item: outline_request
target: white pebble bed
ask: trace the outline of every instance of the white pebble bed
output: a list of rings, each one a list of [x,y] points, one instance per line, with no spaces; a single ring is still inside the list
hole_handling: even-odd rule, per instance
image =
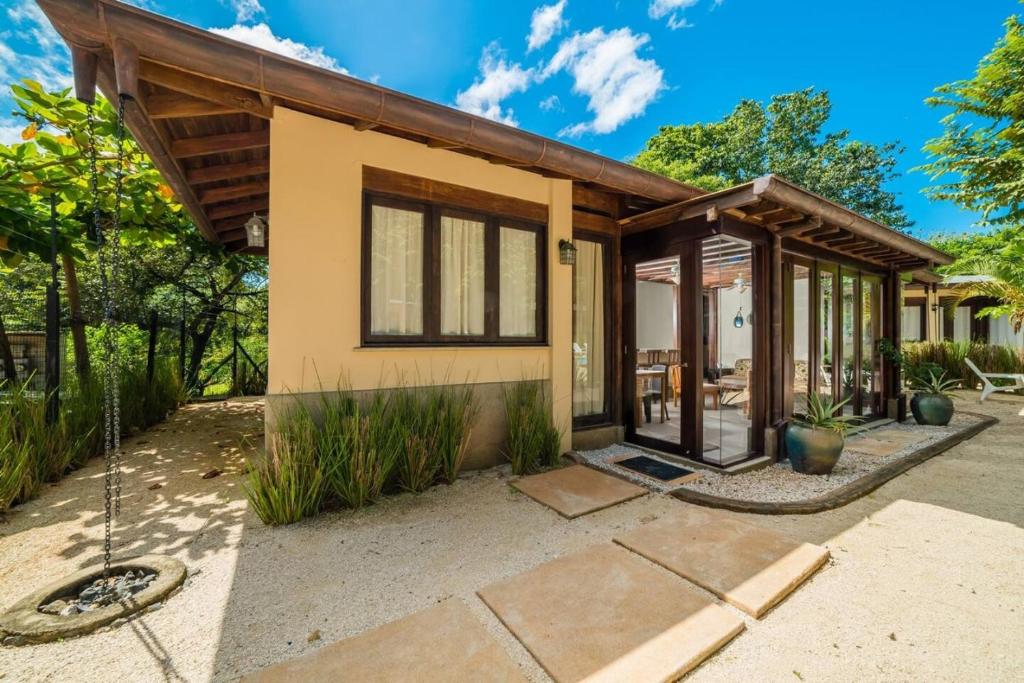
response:
[[[695,467],[687,467],[701,472],[700,479],[678,486],[670,485],[617,466],[608,461],[627,455],[643,455],[674,464],[680,464],[640,449],[621,445],[590,451],[579,451],[578,455],[590,465],[628,479],[655,491],[668,492],[677,488],[684,488],[710,495],[735,500],[755,502],[801,502],[820,497],[834,490],[859,479],[887,464],[905,458],[926,447],[966,429],[979,422],[977,417],[957,413],[947,427],[927,427],[909,423],[885,423],[878,428],[927,433],[926,438],[885,456],[869,455],[845,449],[832,473],[826,476],[795,473],[787,460],[763,468],[740,474],[724,474]],[[859,438],[872,436],[873,429],[866,429],[848,437],[847,443],[852,444]]]

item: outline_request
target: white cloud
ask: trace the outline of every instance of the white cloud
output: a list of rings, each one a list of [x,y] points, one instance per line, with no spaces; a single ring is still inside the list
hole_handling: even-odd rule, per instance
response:
[[[344,73],[349,73],[334,58],[326,54],[322,47],[315,47],[274,35],[267,23],[259,23],[251,26],[246,26],[239,24],[234,25],[229,28],[210,28],[210,32],[232,39],[249,44],[262,49],[302,61],[323,68]]]
[[[529,52],[543,46],[568,25],[568,21],[563,18],[563,13],[568,0],[560,0],[556,3],[535,8],[531,18],[531,32],[527,39],[528,44],[527,51]]]
[[[479,65],[481,75],[466,90],[458,92],[456,96],[456,106],[461,110],[513,126],[517,125],[513,110],[502,108],[502,101],[515,93],[525,91],[532,81],[533,69],[523,69],[519,63],[508,63],[497,42],[493,42],[484,49]]]
[[[652,19],[659,20],[668,16],[667,23],[672,30],[694,26],[682,16],[681,12],[697,4],[699,0],[651,0],[648,9],[648,14]],[[714,5],[718,6],[722,0],[715,0]]]
[[[562,42],[558,50],[541,74],[542,80],[560,71],[566,70],[574,79],[573,92],[589,98],[587,109],[595,114],[593,120],[566,127],[559,134],[575,137],[587,132],[610,133],[627,121],[641,115],[665,87],[663,71],[654,60],[641,58],[637,52],[651,40],[646,34],[635,34],[628,28],[621,28],[607,33],[600,27],[586,33],[577,33]]]
[[[7,145],[11,145],[22,142],[21,133],[27,125],[24,123],[20,123],[12,119],[0,119],[0,144]]]
[[[10,34],[0,32],[0,84],[6,85],[24,78],[34,79],[50,90],[69,87],[73,82],[67,48],[37,5],[30,0],[23,0],[7,10],[6,15],[11,25],[18,28],[17,37],[34,48],[32,55],[24,47],[12,48],[9,40]]]
[[[251,21],[258,17],[266,14],[266,11],[259,0],[227,0],[227,3],[235,13],[237,22],[241,23]],[[226,0],[221,0],[222,3]]]
[[[539,104],[539,108],[543,111],[551,111],[555,110],[560,111],[564,111],[558,96],[553,94],[543,100]]]

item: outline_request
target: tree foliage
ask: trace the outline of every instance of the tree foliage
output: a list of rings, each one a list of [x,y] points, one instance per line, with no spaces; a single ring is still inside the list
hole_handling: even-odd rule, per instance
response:
[[[1019,16],[1011,16],[1005,23],[1006,33],[981,61],[973,78],[949,83],[938,88],[935,96],[927,100],[930,105],[953,110],[943,120],[944,130],[941,137],[929,141],[925,148],[933,160],[922,168],[936,181],[953,178],[928,188],[927,193],[934,199],[951,200],[968,210],[981,212],[984,224],[1024,225],[1024,23]]]
[[[885,189],[888,182],[897,177],[896,162],[902,148],[894,142],[878,145],[850,139],[849,130],[825,131],[832,107],[828,92],[810,89],[774,96],[767,106],[755,100],[743,100],[721,121],[663,126],[632,162],[638,166],[699,187],[708,191],[715,191],[773,173],[891,227],[904,230],[913,224],[892,192]]]
[[[1024,227],[1002,229],[987,235],[966,235],[939,238],[933,241],[940,248],[957,257],[955,263],[943,269],[945,274],[970,274],[987,275],[990,279],[986,281],[968,283],[961,290],[961,300],[977,296],[997,299],[999,303],[981,310],[979,316],[998,317],[1006,315],[1016,333],[1024,327]]]

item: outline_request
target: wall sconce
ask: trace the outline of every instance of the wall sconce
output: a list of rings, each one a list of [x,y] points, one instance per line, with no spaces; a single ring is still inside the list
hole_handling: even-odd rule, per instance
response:
[[[742,307],[740,307],[736,315],[733,320],[734,328],[742,328],[744,325],[744,317],[742,311]]]
[[[265,220],[254,213],[253,215],[245,224],[247,243],[248,247],[254,247],[261,248],[265,246],[266,226]]]
[[[563,265],[575,265],[577,249],[571,241],[563,238],[559,242],[559,262]]]

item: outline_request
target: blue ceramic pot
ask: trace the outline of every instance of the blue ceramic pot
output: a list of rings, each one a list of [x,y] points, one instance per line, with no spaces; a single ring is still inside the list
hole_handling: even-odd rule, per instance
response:
[[[795,472],[818,475],[830,473],[838,461],[843,449],[845,439],[843,435],[828,429],[806,427],[792,422],[787,428],[785,435],[785,443],[788,457]]]
[[[916,393],[911,400],[911,410],[918,424],[932,426],[947,426],[954,413],[954,403],[949,397],[938,394]]]

